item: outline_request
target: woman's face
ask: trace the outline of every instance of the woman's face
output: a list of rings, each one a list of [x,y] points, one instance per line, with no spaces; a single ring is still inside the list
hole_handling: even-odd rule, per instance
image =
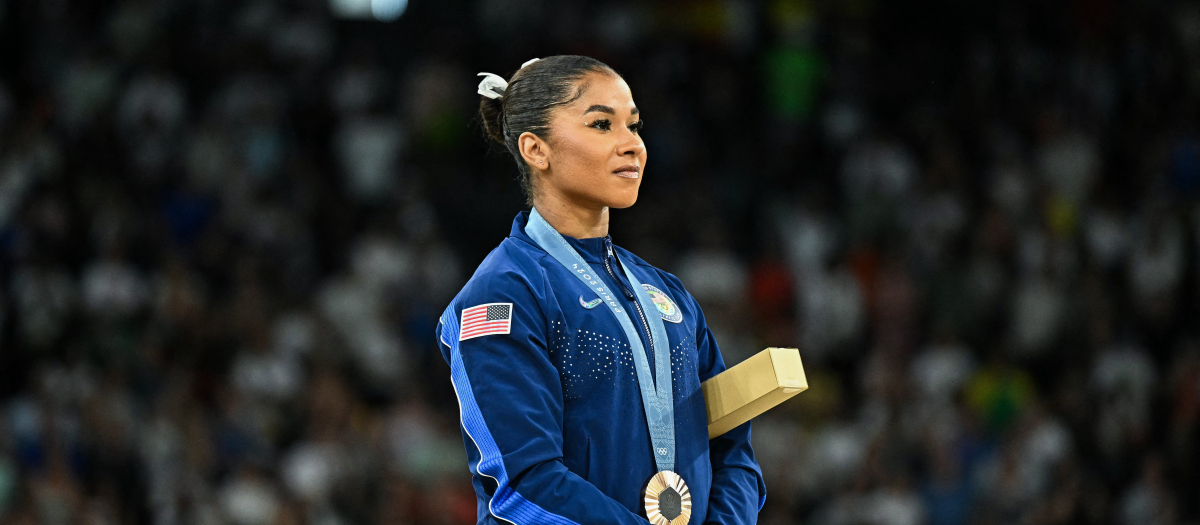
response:
[[[537,193],[553,192],[559,197],[575,205],[598,209],[605,207],[626,208],[635,204],[646,161],[646,149],[639,132],[641,125],[640,115],[627,84],[618,76],[601,73],[590,73],[578,81],[583,88],[582,95],[571,103],[557,108],[551,113],[550,138],[546,145],[546,166],[537,169]]]

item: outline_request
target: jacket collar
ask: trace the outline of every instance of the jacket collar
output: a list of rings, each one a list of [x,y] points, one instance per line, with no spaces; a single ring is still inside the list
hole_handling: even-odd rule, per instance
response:
[[[579,239],[569,236],[563,235],[563,237],[580,255],[588,264],[603,264],[605,252],[605,240],[612,241],[610,236]],[[529,219],[530,211],[520,211],[515,218],[509,236],[520,239],[536,247],[541,248],[525,231],[525,227]]]

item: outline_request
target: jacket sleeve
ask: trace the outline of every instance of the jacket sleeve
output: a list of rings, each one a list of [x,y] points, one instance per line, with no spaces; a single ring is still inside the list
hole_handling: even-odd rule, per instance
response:
[[[514,524],[649,524],[644,520],[565,467],[562,462],[563,398],[559,374],[549,358],[546,333],[549,325],[537,289],[550,289],[538,275],[535,288],[526,277],[512,272],[475,278],[442,316],[437,333],[444,357],[450,365],[452,380],[460,406],[461,420],[472,474],[484,482],[475,484],[481,500],[488,501],[488,511],[499,520]],[[510,332],[460,339],[462,308],[491,303],[512,303]],[[466,336],[473,335],[469,327]]]
[[[754,524],[766,498],[766,486],[760,468],[755,458],[750,439],[751,423],[747,422],[710,441],[709,445],[713,476],[706,524],[735,525]],[[703,382],[726,369],[715,339],[708,327],[697,302],[689,296],[697,313],[697,335],[698,353],[701,359],[700,378]]]

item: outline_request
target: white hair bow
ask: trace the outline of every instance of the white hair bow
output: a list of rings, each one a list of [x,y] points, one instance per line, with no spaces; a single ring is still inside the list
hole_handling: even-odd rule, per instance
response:
[[[481,95],[491,99],[497,99],[502,98],[507,87],[508,83],[501,77],[491,73],[481,72],[476,76],[482,76],[486,77],[478,84],[477,92]],[[522,64],[521,69],[539,60],[539,58],[534,58]]]
[[[478,85],[477,93],[491,99],[501,99],[507,87],[507,82],[496,74],[482,72],[477,75],[485,77]]]

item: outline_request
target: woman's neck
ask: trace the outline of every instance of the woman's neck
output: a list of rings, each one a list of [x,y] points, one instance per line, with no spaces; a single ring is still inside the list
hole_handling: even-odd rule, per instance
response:
[[[585,238],[602,237],[608,235],[609,219],[609,208],[605,206],[599,209],[595,209],[577,205],[560,196],[550,195],[542,195],[535,201],[534,206],[543,218],[562,235],[578,238]]]

